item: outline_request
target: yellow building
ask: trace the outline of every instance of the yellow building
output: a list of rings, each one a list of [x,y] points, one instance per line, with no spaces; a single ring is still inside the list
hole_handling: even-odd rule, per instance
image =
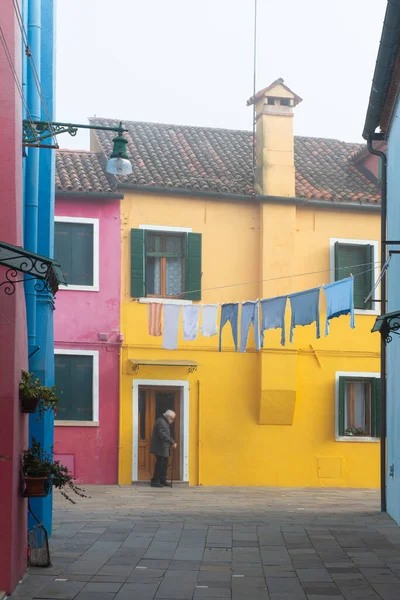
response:
[[[248,101],[257,112],[253,170],[253,140],[251,132],[126,122],[133,173],[117,185],[124,195],[121,205],[122,241],[121,328],[124,338],[121,353],[119,483],[150,479],[152,464],[149,452],[149,437],[155,416],[169,407],[178,413],[174,434],[179,443],[174,460],[174,478],[195,485],[316,486],[379,487],[379,339],[369,334],[380,306],[364,300],[378,276],[380,215],[377,166],[361,145],[316,138],[299,138],[293,136],[293,114],[301,99],[279,79]],[[280,330],[265,331],[263,348],[257,352],[251,328],[246,353],[235,352],[229,322],[222,331],[222,352],[218,352],[218,336],[183,341],[181,332],[177,350],[163,350],[161,338],[148,335],[148,303],[233,303],[290,294],[329,283],[352,273],[355,278],[356,329],[351,329],[349,315],[332,320],[329,336],[325,337],[324,295],[321,291],[321,339],[316,338],[316,325],[295,328],[294,343],[289,343],[290,303],[286,315],[286,345],[282,347]],[[94,150],[109,154],[111,137],[100,131],[92,141]],[[350,436],[351,427],[362,425],[363,436]],[[108,124],[106,119],[93,119],[93,123]]]

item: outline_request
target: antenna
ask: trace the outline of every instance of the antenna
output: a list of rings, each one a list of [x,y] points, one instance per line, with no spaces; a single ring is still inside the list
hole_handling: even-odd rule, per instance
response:
[[[253,98],[256,94],[256,78],[257,56],[257,0],[254,0],[254,20],[253,57]],[[253,141],[252,156],[253,178],[253,187],[255,191],[256,175],[255,177],[256,169],[256,158],[255,154],[256,148],[256,138],[255,140],[256,132],[256,103],[254,100],[253,107]]]

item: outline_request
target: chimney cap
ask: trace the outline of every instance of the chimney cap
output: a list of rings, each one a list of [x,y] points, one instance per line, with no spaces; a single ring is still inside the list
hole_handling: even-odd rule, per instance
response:
[[[256,103],[258,99],[266,95],[267,92],[271,90],[276,86],[280,85],[288,92],[293,95],[294,105],[295,106],[301,102],[302,98],[293,92],[289,87],[284,84],[284,80],[281,78],[279,78],[273,82],[268,86],[264,88],[258,92],[247,101],[247,106],[249,106]]]

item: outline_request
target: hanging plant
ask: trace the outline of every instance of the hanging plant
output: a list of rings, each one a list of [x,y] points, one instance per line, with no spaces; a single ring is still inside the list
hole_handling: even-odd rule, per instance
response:
[[[77,503],[71,498],[71,493],[81,497],[87,497],[83,489],[77,486],[74,482],[73,477],[67,467],[63,465],[58,461],[53,460],[52,452],[48,452],[41,447],[40,443],[33,438],[31,447],[23,452],[22,463],[22,468],[25,484],[24,497],[42,497],[48,495],[52,487],[59,489],[62,495],[73,504]]]
[[[55,387],[50,387],[42,385],[40,379],[35,377],[33,373],[22,371],[22,375],[19,387],[19,394],[22,412],[27,413],[35,413],[38,409],[41,413],[46,410],[55,410],[58,402],[58,399],[55,392]]]

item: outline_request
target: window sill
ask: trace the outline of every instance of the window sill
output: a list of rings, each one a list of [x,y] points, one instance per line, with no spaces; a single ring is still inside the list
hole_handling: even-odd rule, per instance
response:
[[[336,436],[336,441],[339,442],[361,443],[378,443],[380,442],[380,438],[370,437],[364,436],[366,437],[360,436]]]
[[[381,315],[380,314],[379,310],[369,310],[355,309],[354,312],[355,315],[377,316]]]
[[[62,420],[55,420],[54,422],[54,426],[57,427],[99,427],[99,421],[84,421]]]
[[[145,298],[140,298],[136,300],[140,303],[146,304],[151,303],[167,304],[184,305],[191,305],[193,302],[190,300],[173,299],[153,297],[143,297]]]
[[[87,286],[73,285],[63,286],[62,284],[59,288],[60,291],[81,291],[98,292],[99,290],[99,286]]]

